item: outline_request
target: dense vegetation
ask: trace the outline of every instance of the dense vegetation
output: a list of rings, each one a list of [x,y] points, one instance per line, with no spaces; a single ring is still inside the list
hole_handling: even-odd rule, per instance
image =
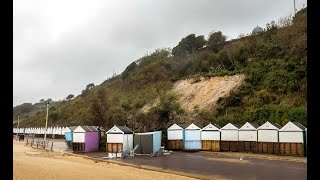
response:
[[[275,122],[283,125],[289,121],[297,121],[305,125],[307,121],[306,91],[307,85],[306,73],[307,55],[305,50],[307,30],[307,7],[298,12],[294,18],[287,17],[283,18],[277,23],[273,21],[267,24],[265,30],[261,34],[243,36],[231,41],[226,41],[226,37],[219,31],[210,33],[207,41],[202,35],[198,36],[191,34],[181,40],[177,46],[172,49],[159,49],[130,64],[123,73],[107,80],[100,85],[89,84],[82,92],[83,93],[72,100],[73,96],[67,101],[60,102],[55,107],[51,107],[49,116],[50,120],[49,125],[101,125],[107,129],[114,125],[126,125],[136,131],[164,130],[173,122],[182,123],[195,122],[200,125],[205,125],[209,122],[224,125],[228,122],[242,124],[247,121],[261,123],[268,121]],[[245,83],[237,90],[231,93],[228,97],[219,99],[216,110],[208,109],[199,109],[191,113],[185,112],[180,106],[177,95],[171,91],[174,82],[181,79],[204,76],[210,77],[236,74],[243,72],[246,76]],[[45,110],[36,115],[28,118],[21,123],[22,126],[44,126]],[[158,102],[146,113],[142,112],[141,108],[147,104],[155,102],[156,98]]]

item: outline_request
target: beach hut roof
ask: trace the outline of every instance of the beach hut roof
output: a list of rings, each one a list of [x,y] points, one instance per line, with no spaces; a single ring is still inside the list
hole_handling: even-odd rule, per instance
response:
[[[195,130],[200,129],[198,130],[202,129],[196,125],[192,123],[185,129],[193,130],[191,129]]]
[[[239,130],[255,130],[260,126],[256,123],[251,122],[247,122],[242,126],[241,127]]]
[[[222,128],[215,124],[216,125],[214,125],[210,123],[211,124],[209,124],[202,129],[200,130],[203,131],[203,130],[208,131],[208,130],[211,131],[217,131]]]
[[[79,126],[73,131],[76,132],[97,132],[97,130],[92,126]]]
[[[114,132],[115,133],[132,134],[133,134],[133,131],[128,128],[129,127],[123,126],[118,126],[114,125],[111,129],[106,132],[106,134]]]
[[[298,122],[293,122],[289,121],[286,125],[281,128],[280,131],[303,131],[307,128]]]
[[[220,129],[224,130],[232,130],[239,129],[239,125],[230,123],[227,124]]]
[[[68,129],[72,132],[78,127],[76,126],[72,126],[68,127],[65,127]]]
[[[259,129],[257,130],[262,129],[275,129],[280,130],[281,128],[281,126],[275,123],[272,123],[268,121],[262,125],[256,129]]]
[[[168,129],[169,130],[180,130],[184,129],[180,126],[176,124],[171,125]]]

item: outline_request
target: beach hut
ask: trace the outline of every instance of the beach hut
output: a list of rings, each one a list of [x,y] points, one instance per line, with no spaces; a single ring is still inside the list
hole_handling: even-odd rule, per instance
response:
[[[89,152],[98,151],[99,149],[99,142],[98,140],[99,136],[98,132],[94,127],[90,126],[79,126],[73,130],[73,141],[72,145],[74,153],[75,152]]]
[[[130,149],[133,149],[133,131],[128,128],[129,127],[123,126],[116,126],[116,125],[106,132],[107,139],[106,146],[106,152],[109,153],[113,153],[115,154],[111,156],[114,157],[121,157],[121,151],[128,152],[129,152]]]
[[[56,133],[55,138],[58,139],[64,138],[64,135],[62,133],[62,127],[57,127],[56,129]]]
[[[34,136],[39,137],[40,137],[40,128],[37,128],[36,131],[36,135]]]
[[[168,128],[167,131],[167,149],[174,150],[182,150],[183,148],[184,130],[183,128],[176,124],[174,124]]]
[[[66,127],[65,129],[65,133],[64,137],[65,135],[65,140],[67,144],[70,148],[72,147],[73,137],[73,131],[78,127],[76,126],[72,126],[70,127]]]
[[[239,138],[238,147],[238,151],[243,152],[257,152],[257,140],[258,134],[257,129],[259,126],[258,124],[251,122],[246,122],[244,125],[239,128]]]
[[[238,134],[239,126],[231,123],[228,123],[220,129],[221,135],[220,147],[221,151],[238,151]]]
[[[214,125],[210,123],[210,124],[205,127],[202,129],[201,130],[201,150],[218,151],[220,151],[220,131],[218,130],[222,129],[217,125]]]
[[[196,151],[201,150],[201,138],[200,131],[201,133],[201,128],[192,123],[186,129],[185,127],[184,144],[184,150],[189,150]]]
[[[44,128],[41,127],[40,130],[40,135],[43,136],[44,134]]]
[[[306,139],[305,135],[305,131],[306,127],[305,127],[301,124],[298,122],[293,122],[289,121],[288,123],[279,130],[279,136],[280,150],[280,154],[283,155],[301,156],[305,156],[305,139]]]
[[[61,134],[61,135],[65,136],[66,127],[62,127]]]
[[[257,141],[258,148],[258,152],[260,153],[275,154],[279,154],[279,131],[281,128],[281,126],[275,123],[267,122],[257,128],[258,134],[258,143]]]
[[[134,146],[139,145],[135,152],[138,154],[149,154],[157,152],[161,147],[161,131],[156,131],[154,132],[136,133],[134,135]]]

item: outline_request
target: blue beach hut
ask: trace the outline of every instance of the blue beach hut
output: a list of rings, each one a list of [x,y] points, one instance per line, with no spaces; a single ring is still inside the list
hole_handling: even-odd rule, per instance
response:
[[[201,149],[201,128],[192,123],[186,128],[184,132],[185,132],[184,141],[184,150],[195,150],[197,151]]]

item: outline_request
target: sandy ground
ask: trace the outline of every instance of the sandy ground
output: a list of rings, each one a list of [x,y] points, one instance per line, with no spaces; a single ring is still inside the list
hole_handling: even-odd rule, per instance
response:
[[[104,162],[96,162],[92,160],[81,158],[83,157],[68,156],[58,152],[50,152],[28,147],[26,147],[24,142],[13,141],[13,179],[17,180],[20,179],[26,180],[60,179],[104,179],[143,179],[173,179],[180,180],[193,179],[187,177],[171,174],[147,170]]]

